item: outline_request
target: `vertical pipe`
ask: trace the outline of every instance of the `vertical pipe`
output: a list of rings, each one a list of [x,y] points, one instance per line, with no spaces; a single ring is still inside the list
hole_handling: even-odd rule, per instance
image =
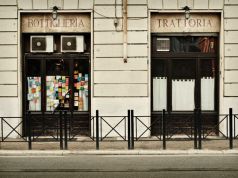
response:
[[[62,111],[60,111],[59,115],[60,113],[60,149],[63,150],[63,131],[62,124],[63,124],[62,117]]]
[[[124,63],[127,63],[127,0],[123,0],[123,57]]]
[[[96,150],[99,150],[99,112],[100,111],[96,110]]]
[[[134,110],[131,110],[131,149],[134,149]]]
[[[131,138],[130,133],[130,110],[128,110],[128,135],[127,133],[128,139],[128,149],[131,149],[130,136]]]
[[[202,119],[201,114],[201,110],[199,107],[198,111],[197,115],[198,114],[197,120],[198,122],[198,148],[201,149],[202,149]]]
[[[162,114],[162,126],[163,140],[163,149],[166,150],[166,122],[165,109],[163,109]]]
[[[197,110],[195,107],[194,112],[194,149],[197,149]]]
[[[68,139],[67,130],[68,126],[67,125],[67,111],[64,111],[64,141],[66,151],[68,148],[68,144],[67,139]]]
[[[27,115],[28,115],[28,149],[31,150],[32,150],[32,140],[31,139],[32,135],[30,134],[32,134],[31,129],[31,112],[29,111]]]
[[[233,114],[232,108],[229,108],[229,145],[230,149],[233,149],[233,124],[232,120],[233,116],[232,118]]]

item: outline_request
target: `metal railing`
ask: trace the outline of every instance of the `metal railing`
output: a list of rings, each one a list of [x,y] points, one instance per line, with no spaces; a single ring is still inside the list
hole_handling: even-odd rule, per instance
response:
[[[1,131],[1,137],[0,142],[27,142],[27,140],[25,136],[17,130],[19,129],[20,131],[23,125],[22,117],[0,117]],[[10,124],[9,119],[16,119],[21,120],[20,122],[14,125]],[[22,140],[18,140],[10,139],[9,136],[14,133],[17,134],[18,138]],[[10,130],[6,131],[6,133],[4,132],[6,129],[7,126]]]
[[[92,134],[89,137],[95,144],[96,149],[100,149],[100,142],[106,141],[111,135],[119,137],[121,141],[127,142],[128,149],[134,149],[134,143],[138,141],[155,141],[162,142],[163,149],[167,149],[167,141],[171,141],[175,133],[180,129],[179,133],[182,133],[189,140],[194,142],[194,149],[202,149],[203,141],[210,140],[214,135],[219,137],[219,139],[229,140],[228,145],[231,150],[234,146],[233,141],[238,138],[238,135],[236,131],[236,123],[238,119],[238,115],[233,113],[231,107],[229,110],[229,114],[221,114],[216,116],[219,117],[218,123],[210,128],[204,124],[204,112],[203,114],[199,108],[194,110],[193,115],[189,124],[189,134],[183,131],[184,127],[177,127],[173,128],[173,125],[169,125],[170,114],[163,110],[158,118],[149,123],[148,120],[151,120],[151,116],[138,116],[134,114],[134,110],[128,110],[127,115],[125,116],[100,116],[98,109],[95,116],[90,117]],[[28,149],[32,149],[32,142],[58,142],[60,146],[60,149],[68,149],[68,144],[75,141],[73,138],[77,136],[71,133],[70,119],[72,119],[72,113],[65,111],[56,111],[50,115],[44,116],[44,113],[42,117],[52,117],[53,122],[53,126],[42,118],[41,119],[44,123],[40,128],[35,121],[36,114],[33,112],[28,112],[26,115],[26,132],[22,133],[18,130],[22,130],[23,124],[22,117],[0,117],[1,127],[1,137],[0,142],[24,142],[28,143]],[[150,139],[150,135],[155,124],[159,124],[159,134]],[[21,119],[21,121],[14,125],[9,122],[9,119],[15,119]],[[9,139],[14,132],[20,139],[16,140]],[[220,128],[222,124],[223,124],[227,132],[225,134]],[[47,135],[51,140],[41,138]]]

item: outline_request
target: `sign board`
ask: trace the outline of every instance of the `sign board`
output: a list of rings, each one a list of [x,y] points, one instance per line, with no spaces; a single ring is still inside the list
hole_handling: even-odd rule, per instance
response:
[[[52,15],[51,13],[40,13],[38,14],[23,14],[21,18],[21,28],[22,32],[33,33],[42,33],[66,32],[91,32],[91,23],[90,14],[82,13],[58,13],[57,19],[53,20]]]
[[[154,33],[158,33],[183,32],[219,32],[220,30],[220,20],[219,15],[215,14],[195,14],[191,13],[189,19],[185,19],[185,14],[173,14],[154,13],[151,17],[151,32]]]

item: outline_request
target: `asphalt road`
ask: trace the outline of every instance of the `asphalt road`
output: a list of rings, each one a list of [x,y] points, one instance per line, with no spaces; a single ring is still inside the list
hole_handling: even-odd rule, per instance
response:
[[[238,155],[220,155],[216,156],[212,155],[200,156],[177,156],[173,155],[169,156],[164,156],[146,155],[148,156],[136,155],[103,155],[75,156],[66,156],[30,157],[15,157],[11,156],[5,157],[0,157],[0,178],[11,177],[17,178],[30,177],[59,178],[68,177],[72,178],[76,177],[91,178],[120,178],[130,178],[134,177],[139,178],[156,178],[160,177],[165,178],[216,178],[238,178]]]

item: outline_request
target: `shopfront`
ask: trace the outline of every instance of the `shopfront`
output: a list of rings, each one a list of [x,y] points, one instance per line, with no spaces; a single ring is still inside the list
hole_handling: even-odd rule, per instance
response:
[[[74,134],[83,135],[89,135],[90,121],[90,99],[91,93],[90,86],[90,76],[91,36],[91,22],[89,13],[58,13],[57,18],[53,19],[52,13],[44,13],[34,14],[28,13],[21,15],[22,60],[22,95],[23,113],[30,111],[32,114],[32,123],[37,131],[45,127],[57,126],[58,119],[52,119],[52,113],[58,110],[67,110],[72,115],[70,123],[74,130]]]
[[[189,134],[191,128],[193,124],[194,109],[201,109],[203,116],[203,121],[204,127],[211,128],[215,126],[219,121],[218,115],[219,111],[219,44],[220,16],[217,14],[197,14],[199,13],[190,14],[190,18],[186,19],[183,14],[164,14],[152,13],[151,20],[151,61],[152,105],[152,122],[160,115],[162,110],[165,109],[169,114],[169,118],[168,122],[170,126],[179,129],[174,131],[174,132],[182,134]],[[152,135],[156,135],[159,131],[159,123],[152,128]]]
[[[8,1],[0,1],[0,117],[11,117],[6,119],[9,124],[5,123],[3,136],[16,137],[26,130],[26,112],[31,111],[36,121],[36,125],[44,127],[57,125],[58,120],[50,117],[57,106],[73,115],[74,130],[77,135],[89,135],[94,130],[90,121],[98,109],[101,116],[106,116],[104,121],[100,127],[103,136],[118,137],[118,133],[125,136],[125,124],[114,116],[126,116],[128,110],[134,110],[134,115],[142,118],[143,123],[138,123],[137,135],[144,133],[143,137],[157,135],[161,130],[161,123],[156,121],[161,119],[161,112],[164,108],[169,115],[168,126],[185,129],[174,133],[185,135],[191,127],[194,109],[201,109],[204,123],[208,127],[218,128],[227,136],[228,124],[217,115],[228,114],[229,108],[233,108],[233,113],[237,113],[238,109],[238,24],[238,4],[233,0],[134,0],[127,1],[77,0],[43,0],[20,0]],[[17,132],[11,132],[14,127]],[[236,131],[238,126],[236,121]]]

